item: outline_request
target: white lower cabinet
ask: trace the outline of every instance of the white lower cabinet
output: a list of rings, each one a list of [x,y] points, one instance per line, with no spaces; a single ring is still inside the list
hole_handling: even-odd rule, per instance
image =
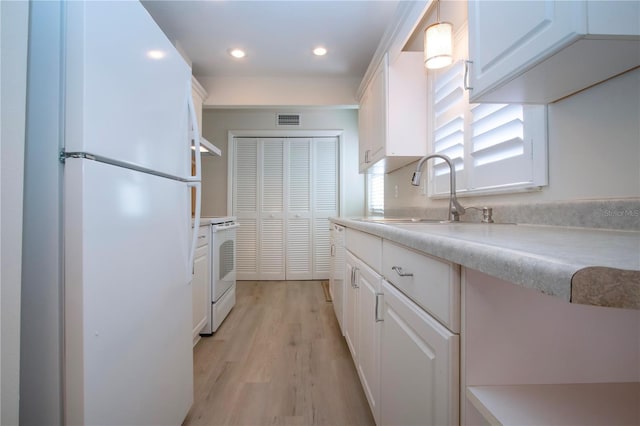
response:
[[[380,293],[382,277],[351,253],[347,251],[347,262],[348,286],[347,306],[348,318],[346,318],[345,337],[352,354],[358,374],[375,420],[379,424],[380,390],[380,374],[379,355],[380,323],[377,316],[379,309]]]
[[[359,352],[358,342],[359,302],[357,289],[354,284],[355,280],[355,275],[357,268],[358,260],[351,252],[347,251],[345,258],[345,275],[346,281],[344,295],[345,293],[344,328],[344,334],[346,342],[354,361],[356,360]]]
[[[346,236],[344,334],[376,424],[381,425],[459,425],[459,411],[460,337],[458,333],[460,321],[460,266],[412,250],[372,235],[347,228]]]
[[[207,322],[208,312],[211,306],[210,289],[210,246],[209,242],[210,236],[210,225],[204,225],[199,228],[197,248],[194,257],[194,273],[191,284],[192,290],[192,305],[193,327],[192,331],[193,342],[194,346],[200,339],[200,331]]]
[[[380,419],[378,425],[459,425],[459,336],[452,333],[386,281],[382,282],[382,290],[384,294],[383,317],[380,346],[381,364]]]

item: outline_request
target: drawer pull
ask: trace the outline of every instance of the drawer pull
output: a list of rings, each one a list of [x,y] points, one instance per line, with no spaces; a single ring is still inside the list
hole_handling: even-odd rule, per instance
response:
[[[398,266],[393,266],[392,269],[394,271],[400,276],[403,277],[413,276],[413,273],[407,273],[403,272],[402,268]]]

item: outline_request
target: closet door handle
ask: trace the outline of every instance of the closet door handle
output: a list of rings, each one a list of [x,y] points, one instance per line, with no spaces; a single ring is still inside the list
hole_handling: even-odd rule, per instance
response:
[[[332,244],[330,250],[330,255],[331,257],[335,257],[335,246],[336,245]]]

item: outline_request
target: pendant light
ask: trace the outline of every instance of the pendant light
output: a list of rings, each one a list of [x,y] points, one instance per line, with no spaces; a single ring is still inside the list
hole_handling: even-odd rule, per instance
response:
[[[450,65],[453,61],[453,27],[450,22],[440,22],[440,0],[436,0],[437,14],[437,22],[429,26],[425,29],[424,46],[424,57],[425,67],[429,69],[438,69]]]

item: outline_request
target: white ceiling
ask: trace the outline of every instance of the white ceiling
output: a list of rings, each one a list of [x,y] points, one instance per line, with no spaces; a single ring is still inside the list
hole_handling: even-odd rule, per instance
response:
[[[399,0],[385,0],[261,1],[217,0],[195,1],[155,1],[143,1],[144,5],[172,42],[177,42],[193,63],[193,71],[195,76],[238,77],[321,77],[362,78],[379,43],[396,10]],[[244,49],[248,56],[238,61],[227,54],[228,49],[238,47]],[[312,49],[321,45],[329,49],[325,57],[317,57],[312,54]]]

